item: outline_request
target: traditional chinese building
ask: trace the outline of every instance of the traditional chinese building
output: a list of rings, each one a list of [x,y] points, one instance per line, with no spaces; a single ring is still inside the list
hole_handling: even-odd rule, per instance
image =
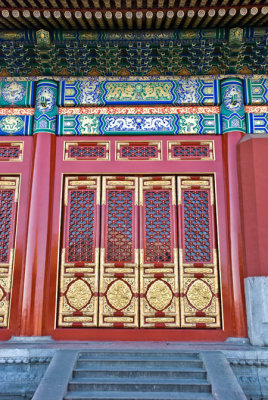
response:
[[[0,341],[48,337],[56,341],[105,341],[222,342],[249,338],[251,346],[268,346],[268,162],[268,134],[267,7],[260,1],[194,1],[72,0],[68,1],[2,0],[0,4],[0,303]]]

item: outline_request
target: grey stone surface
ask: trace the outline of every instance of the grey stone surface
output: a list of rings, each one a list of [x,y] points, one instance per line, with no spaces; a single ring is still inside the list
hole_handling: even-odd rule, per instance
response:
[[[233,372],[229,364],[224,355],[220,352],[216,352],[204,352],[200,353],[201,358],[203,361],[207,371],[209,379],[212,385],[212,393],[215,400],[246,400],[246,397]]]
[[[62,400],[65,395],[67,391],[67,387],[68,383],[71,378],[74,367],[77,357],[77,350],[58,350],[54,355],[52,360],[43,377],[34,395],[32,400],[46,400],[50,399],[57,400]]]
[[[226,352],[225,354],[244,392],[249,400],[253,400],[268,399],[268,351],[264,349],[256,350],[256,348],[249,352]]]
[[[108,350],[83,351],[79,353],[72,377],[68,385],[68,391],[64,399],[100,399],[104,400],[113,399],[115,400],[120,399],[152,399],[167,400],[170,398],[193,400],[199,400],[203,399],[212,400],[211,385],[207,378],[207,374],[198,352],[182,351],[151,351],[153,350],[136,351],[131,349],[114,351]]]
[[[248,338],[232,337],[228,337],[225,341],[225,343],[230,344],[240,345],[249,344],[249,340]]]
[[[81,366],[77,363],[73,372],[73,378],[86,378],[91,376],[100,377],[104,374],[117,379],[132,377],[141,378],[142,368],[142,358],[148,359],[144,377],[157,377],[160,371],[167,370],[167,376],[175,380],[184,368],[185,356],[187,352],[187,371],[183,371],[182,378],[205,379],[201,360],[191,359],[193,353],[198,354],[202,352],[207,354],[222,353],[228,361],[234,373],[248,400],[268,400],[268,347],[255,347],[240,339],[223,343],[211,342],[195,343],[183,342],[63,342],[44,343],[14,342],[1,342],[0,347],[0,400],[20,400],[31,399],[54,354],[60,350],[64,352],[70,350],[79,353],[82,359],[90,353],[90,360],[81,360]],[[46,400],[55,400],[54,395],[48,394],[47,389],[58,376],[50,372],[50,379],[46,381],[46,386],[42,380]],[[132,371],[128,364],[125,355],[132,353],[135,359],[132,363],[134,370]],[[98,359],[104,351],[109,357],[108,362]],[[71,393],[66,399],[79,400],[78,394]],[[154,399],[158,398],[147,392],[146,396],[134,398]],[[166,358],[166,369],[163,362],[155,360],[156,356]],[[101,392],[93,392],[100,397],[80,397],[83,398],[105,398]],[[172,397],[170,392],[162,393],[159,398],[167,394],[167,399]],[[123,395],[128,392],[122,392],[118,398],[123,399],[130,398]],[[65,370],[65,389],[68,381]],[[118,357],[122,359],[114,363],[114,359]],[[117,370],[111,367],[118,363]],[[211,395],[203,393],[201,398]],[[107,399],[114,399],[111,393]],[[183,358],[180,359],[179,353],[183,354]],[[192,397],[182,397],[180,398],[192,399]],[[52,370],[56,367],[51,364]],[[191,396],[197,395],[192,392]],[[70,369],[74,368],[70,364]]]
[[[52,355],[51,349],[48,351],[43,349],[35,350],[24,348],[26,349],[12,349],[0,350],[0,400],[9,399],[9,400],[22,399],[31,399],[38,385],[50,362]]]
[[[12,336],[9,342],[13,343],[50,343],[55,341],[50,337],[52,336],[29,336],[31,337],[23,336]]]
[[[246,306],[247,316],[248,334],[251,344],[255,346],[268,346],[268,277],[249,277],[245,279],[245,288]]]

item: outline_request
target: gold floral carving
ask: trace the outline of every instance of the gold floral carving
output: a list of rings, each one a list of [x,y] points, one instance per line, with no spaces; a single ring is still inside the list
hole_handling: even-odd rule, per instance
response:
[[[187,297],[190,302],[192,306],[199,310],[201,310],[205,308],[209,305],[212,298],[212,293],[208,285],[201,280],[196,280],[190,287],[188,291],[187,292]]]
[[[147,296],[146,296],[149,303],[154,309],[159,310],[163,310],[168,307],[171,301],[173,296],[172,292],[167,284],[161,280],[157,280],[150,286],[147,292]]]
[[[84,308],[87,305],[91,298],[92,294],[89,288],[89,287],[83,280],[79,279],[80,280],[77,280],[69,286],[66,296],[70,305],[74,308],[80,310]]]
[[[115,309],[119,310],[123,309],[128,305],[131,300],[132,296],[132,293],[129,287],[124,281],[120,280],[117,280],[112,283],[107,292],[107,298],[111,306]]]

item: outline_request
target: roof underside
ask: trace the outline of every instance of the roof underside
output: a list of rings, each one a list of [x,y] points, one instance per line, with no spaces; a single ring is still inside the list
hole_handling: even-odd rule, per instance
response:
[[[268,13],[267,0],[258,0],[254,1],[246,0],[127,0],[0,0],[0,29],[57,29],[74,30],[78,29],[89,30],[142,29],[182,29],[228,27],[246,27],[253,26],[258,27],[265,26],[268,21]]]
[[[0,76],[28,76],[45,75],[86,76],[90,75],[119,76],[181,75],[254,74],[267,74],[268,70],[268,29],[262,28],[234,28],[230,29],[222,28],[221,29],[199,30],[131,31],[48,31],[44,30],[12,31],[6,31],[0,32]]]

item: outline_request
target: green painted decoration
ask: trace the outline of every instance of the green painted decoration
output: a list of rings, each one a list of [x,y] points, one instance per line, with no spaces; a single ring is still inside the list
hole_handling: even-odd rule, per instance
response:
[[[66,80],[59,82],[59,88],[58,105],[63,106],[117,105],[130,104],[136,105],[157,104],[169,104],[180,105],[184,104],[191,105],[218,105],[220,102],[220,97],[219,80],[211,78],[175,77],[146,77],[142,78],[128,77],[117,78],[113,77],[89,77],[82,80]]]
[[[239,79],[235,78],[233,79],[223,79],[221,82],[221,96],[222,100],[221,109],[221,119],[222,131],[223,133],[235,131],[238,131],[246,133],[245,110],[244,105],[244,101],[242,81]]]
[[[183,114],[179,115],[173,114],[112,114],[93,115],[82,114],[78,115],[58,115],[57,135],[145,135],[163,135],[168,134],[172,135],[185,134],[221,134],[220,121],[220,114]]]
[[[17,106],[19,107],[24,106],[26,107],[33,106],[34,94],[34,81],[30,81],[14,80],[8,81],[0,81],[0,107],[13,106]]]
[[[261,78],[253,78],[245,79],[244,81],[245,103],[245,104],[250,105],[260,105],[267,104],[268,102],[268,78],[264,78],[260,77]]]
[[[48,132],[54,134],[56,133],[56,117],[58,112],[56,103],[57,95],[57,82],[50,80],[42,80],[37,83],[36,98],[34,120],[34,129],[33,133],[35,134],[39,132]]]

